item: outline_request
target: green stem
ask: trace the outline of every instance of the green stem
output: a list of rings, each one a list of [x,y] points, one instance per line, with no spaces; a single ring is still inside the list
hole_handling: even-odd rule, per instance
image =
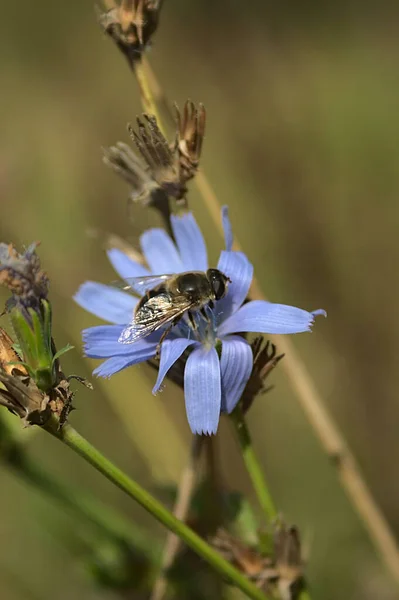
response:
[[[262,468],[255,453],[249,431],[241,410],[238,406],[231,415],[231,419],[233,423],[238,441],[242,452],[243,459],[258,499],[259,503],[265,514],[268,521],[273,521],[278,515],[278,513],[264,477]]]
[[[59,431],[57,422],[54,417],[44,427],[49,433],[63,442],[88,462],[113,483],[138,503],[171,531],[177,535],[195,552],[207,562],[218,572],[236,586],[250,598],[257,600],[268,600],[266,596],[252,583],[191,529],[166,509],[157,500],[106,458],[73,428],[67,424]]]

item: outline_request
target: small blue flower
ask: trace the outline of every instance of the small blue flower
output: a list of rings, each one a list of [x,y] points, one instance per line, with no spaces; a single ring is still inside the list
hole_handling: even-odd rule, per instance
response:
[[[250,332],[277,334],[291,334],[310,331],[316,315],[326,313],[322,310],[310,312],[290,306],[261,301],[244,302],[248,294],[253,275],[253,267],[244,253],[232,251],[233,236],[226,206],[222,212],[226,249],[221,252],[217,268],[231,279],[226,296],[215,304],[212,336],[191,336],[188,326],[182,322],[174,327],[162,345],[158,377],[153,390],[154,395],[159,389],[167,372],[188,347],[192,348],[185,365],[184,388],[187,417],[192,432],[196,434],[211,434],[216,433],[221,412],[231,413],[240,398],[252,371],[253,357],[250,344],[237,333]],[[117,341],[126,326],[131,322],[138,299],[127,293],[109,286],[89,281],[82,285],[74,297],[78,304],[95,315],[114,324],[89,328],[82,332],[86,357],[106,359],[93,373],[106,378],[127,367],[154,357],[162,331],[157,331],[146,338],[130,344],[124,344]],[[171,223],[176,245],[163,229],[152,229],[141,235],[141,247],[148,269],[134,261],[117,248],[108,251],[109,260],[122,279],[188,271],[206,271],[208,267],[207,252],[203,236],[192,214],[187,213],[182,216],[171,216]],[[221,342],[221,354],[220,358],[215,346],[217,342]]]

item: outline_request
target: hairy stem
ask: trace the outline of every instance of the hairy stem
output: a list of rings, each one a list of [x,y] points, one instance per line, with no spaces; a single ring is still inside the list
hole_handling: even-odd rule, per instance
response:
[[[257,600],[267,600],[267,596],[263,594],[260,590],[241,573],[229,563],[215,550],[192,530],[178,519],[150,494],[112,463],[75,430],[68,423],[59,431],[57,419],[51,418],[43,428],[68,446],[146,510],[172,532],[174,533],[213,568],[217,572],[237,587],[250,598]]]

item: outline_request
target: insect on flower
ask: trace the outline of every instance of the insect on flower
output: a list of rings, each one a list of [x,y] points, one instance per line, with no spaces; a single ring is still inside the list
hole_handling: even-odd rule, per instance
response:
[[[91,327],[83,332],[85,354],[89,357],[106,360],[93,372],[102,377],[109,377],[129,366],[154,359],[161,346],[158,374],[152,393],[158,392],[167,373],[187,350],[188,356],[184,366],[184,392],[188,422],[194,434],[216,434],[221,411],[231,413],[242,395],[253,369],[253,353],[250,345],[241,333],[291,334],[310,331],[317,315],[326,313],[321,310],[309,312],[300,308],[263,301],[246,301],[253,276],[253,267],[244,253],[232,251],[233,236],[226,206],[222,212],[226,249],[222,251],[215,269],[209,268],[205,241],[192,213],[171,216],[170,222],[174,240],[163,229],[150,229],[142,234],[140,244],[146,265],[137,262],[116,248],[107,251],[109,259],[124,282],[119,288],[130,282],[130,289],[136,296],[111,286],[89,281],[82,285],[75,296],[76,303],[110,324]]]
[[[166,325],[157,346],[157,355],[159,355],[162,342],[170,332],[173,327],[178,324],[180,320],[186,317],[192,331],[196,332],[200,327],[202,318],[207,326],[212,326],[214,302],[220,300],[226,295],[230,278],[217,269],[209,269],[205,272],[186,272],[176,275],[165,275],[126,279],[132,288],[139,292],[141,287],[144,294],[135,309],[133,320],[122,332],[118,341],[125,344],[136,342]]]

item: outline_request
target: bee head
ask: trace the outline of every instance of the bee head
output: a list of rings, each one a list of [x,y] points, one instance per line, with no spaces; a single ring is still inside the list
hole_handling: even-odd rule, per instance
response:
[[[207,277],[210,283],[214,296],[215,300],[219,300],[225,296],[227,292],[228,284],[231,280],[220,271],[217,269],[207,269]]]

